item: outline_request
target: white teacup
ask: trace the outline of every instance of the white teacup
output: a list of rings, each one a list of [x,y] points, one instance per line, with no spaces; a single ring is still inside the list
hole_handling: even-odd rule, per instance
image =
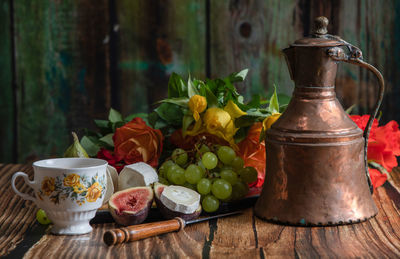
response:
[[[55,234],[72,235],[88,233],[92,231],[89,221],[95,216],[97,209],[101,207],[106,193],[107,178],[106,171],[107,163],[105,160],[89,158],[57,158],[38,161],[33,164],[34,172],[34,180],[30,181],[27,174],[20,172],[14,174],[11,181],[12,187],[15,192],[24,199],[34,201],[38,207],[44,209],[49,219],[54,223],[51,232]],[[30,186],[34,191],[35,197],[19,192],[15,185],[15,181],[18,176],[22,176],[26,184]]]

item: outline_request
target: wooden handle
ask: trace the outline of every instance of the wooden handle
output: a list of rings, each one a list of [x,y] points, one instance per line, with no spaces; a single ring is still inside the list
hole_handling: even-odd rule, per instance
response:
[[[103,236],[103,239],[106,244],[110,246],[116,244],[127,242],[135,241],[162,234],[180,230],[185,227],[185,221],[178,217],[170,220],[158,222],[136,225],[106,231]]]

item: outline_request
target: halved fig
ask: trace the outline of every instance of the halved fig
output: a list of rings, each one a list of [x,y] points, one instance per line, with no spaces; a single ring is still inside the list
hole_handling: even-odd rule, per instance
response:
[[[140,162],[125,166],[123,170],[120,173],[118,177],[118,190],[120,191],[128,188],[142,186],[147,186],[153,183],[158,181],[158,175],[154,168],[147,164],[143,162]]]
[[[111,214],[114,219],[118,224],[126,226],[130,225],[139,224],[143,222],[147,217],[154,197],[152,187],[133,187],[114,193],[111,197],[109,201],[109,209]]]
[[[189,220],[197,218],[201,214],[200,195],[196,192],[188,188],[180,186],[167,186],[163,184],[159,183],[155,183],[154,186],[155,199],[157,206],[165,219],[171,219],[176,217],[180,217],[185,220]]]

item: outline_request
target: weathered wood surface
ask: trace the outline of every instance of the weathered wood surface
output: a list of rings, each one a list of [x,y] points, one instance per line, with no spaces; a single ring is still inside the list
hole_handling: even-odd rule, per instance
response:
[[[135,112],[149,112],[149,107],[153,107],[156,102],[166,97],[169,75],[173,72],[186,75],[190,72],[195,77],[205,78],[205,2],[201,0],[188,1],[182,0],[156,1],[141,0],[137,1],[125,1],[116,1],[116,20],[112,26],[118,30],[117,38],[118,44],[116,65],[118,70],[117,78],[119,81],[117,95],[119,95],[118,103],[115,108],[121,109],[123,114]]]
[[[93,225],[94,231],[90,234],[78,236],[58,236],[47,234],[49,229],[35,222],[36,206],[30,202],[24,201],[13,193],[10,187],[10,180],[13,173],[21,170],[33,175],[30,166],[4,164],[0,166],[0,205],[3,212],[0,218],[0,255],[5,255],[11,258],[54,258],[157,258],[161,257],[178,258],[266,258],[270,257],[313,258],[317,257],[330,258],[400,258],[400,194],[393,186],[400,186],[400,171],[397,167],[392,173],[392,186],[388,181],[384,186],[377,189],[374,194],[374,199],[379,209],[379,214],[374,218],[366,222],[352,225],[325,227],[296,227],[277,225],[265,222],[254,216],[251,208],[245,210],[244,214],[188,226],[182,231],[150,238],[140,241],[108,247],[102,242],[102,236],[105,231],[117,227],[114,223],[97,224]],[[16,184],[23,191],[27,191],[28,187],[24,186],[21,181]]]
[[[1,40],[0,51],[0,87],[1,91],[0,98],[0,117],[2,120],[2,127],[0,127],[0,136],[2,139],[2,144],[0,144],[0,161],[11,161],[16,156],[15,151],[14,138],[16,133],[14,132],[15,114],[13,84],[13,73],[12,66],[13,60],[12,40],[13,42],[12,32],[13,28],[11,27],[12,23],[12,6],[10,6],[11,2],[2,0],[0,2],[0,36]]]
[[[78,2],[70,0],[68,1],[8,1],[14,3],[12,24],[14,28],[14,46],[16,53],[14,69],[17,76],[14,85],[3,85],[4,89],[16,91],[16,103],[18,112],[14,114],[13,119],[17,121],[17,127],[14,132],[17,136],[16,148],[18,159],[22,161],[32,160],[42,156],[61,155],[70,141],[70,131],[90,126],[93,122],[93,118],[106,117],[110,103],[110,85],[108,77],[108,45],[104,40],[108,33],[108,1],[98,1],[94,2],[84,1]],[[1,146],[6,145],[11,151],[12,146],[6,142]],[[1,158],[7,153],[0,153]],[[8,135],[0,136],[8,139]]]
[[[0,162],[20,162],[52,156],[60,156],[69,143],[70,130],[80,131],[84,127],[94,128],[92,120],[96,118],[106,118],[110,106],[122,110],[123,114],[149,111],[154,103],[165,96],[168,77],[173,71],[184,74],[188,72],[197,77],[223,76],[246,67],[250,68],[249,78],[238,88],[248,97],[255,93],[270,93],[273,83],[277,85],[280,92],[290,94],[293,88],[281,50],[297,38],[310,33],[314,16],[325,15],[330,19],[329,32],[339,36],[362,49],[365,59],[383,72],[388,89],[384,103],[382,120],[386,122],[392,119],[400,121],[400,80],[399,21],[400,2],[395,0],[367,0],[363,1],[327,0],[229,0],[161,1],[157,0],[119,1],[52,1],[0,0],[0,32],[2,37],[0,69],[0,83],[2,91],[0,98],[0,115],[2,119],[0,153]],[[337,81],[337,92],[345,107],[358,103],[355,112],[366,113],[375,100],[376,81],[372,74],[348,64],[341,64]]]

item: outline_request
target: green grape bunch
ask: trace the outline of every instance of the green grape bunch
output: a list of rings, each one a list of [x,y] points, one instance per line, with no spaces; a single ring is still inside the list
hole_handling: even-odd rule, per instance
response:
[[[186,150],[179,148],[173,150],[171,157],[166,160],[158,169],[159,176],[162,180],[164,184],[171,184],[184,186],[192,189],[198,192],[202,198],[202,206],[205,211],[210,213],[217,211],[222,202],[228,202],[242,199],[247,194],[249,189],[248,185],[257,181],[257,172],[255,168],[251,167],[245,167],[243,159],[229,146],[224,146],[201,143],[195,145],[194,150]]]

